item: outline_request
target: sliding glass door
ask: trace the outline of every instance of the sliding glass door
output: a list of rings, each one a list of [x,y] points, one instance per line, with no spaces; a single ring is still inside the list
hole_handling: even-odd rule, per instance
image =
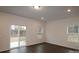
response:
[[[10,48],[17,48],[15,47],[25,46],[26,44],[26,26],[13,25],[11,25],[11,29],[10,27],[11,31],[10,38]]]

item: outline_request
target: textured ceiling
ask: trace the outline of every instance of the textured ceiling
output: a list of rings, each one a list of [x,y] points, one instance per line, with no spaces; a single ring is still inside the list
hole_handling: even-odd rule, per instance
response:
[[[39,20],[42,18],[40,17],[44,17],[44,20],[55,20],[64,19],[70,17],[78,16],[79,14],[79,7],[77,6],[72,6],[74,7],[70,6],[41,6],[39,10],[35,10],[32,6],[0,6],[0,11],[3,12],[14,14],[20,16],[26,17]],[[71,9],[72,10],[71,13],[73,15],[71,15],[67,13],[67,9]]]

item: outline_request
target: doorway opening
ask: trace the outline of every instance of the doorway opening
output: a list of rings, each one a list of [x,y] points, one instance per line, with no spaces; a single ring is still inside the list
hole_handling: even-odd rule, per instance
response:
[[[26,46],[26,26],[13,25],[11,25],[10,30],[10,48],[14,48],[24,46]]]

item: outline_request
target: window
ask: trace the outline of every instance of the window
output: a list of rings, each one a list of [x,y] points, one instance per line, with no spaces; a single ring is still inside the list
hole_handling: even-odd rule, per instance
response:
[[[78,34],[79,32],[79,26],[77,25],[70,25],[68,28],[68,33],[71,34],[76,34],[74,33]]]
[[[75,43],[79,42],[79,25],[70,25],[70,27],[69,25],[67,29],[68,37],[68,41],[73,42],[77,42]]]

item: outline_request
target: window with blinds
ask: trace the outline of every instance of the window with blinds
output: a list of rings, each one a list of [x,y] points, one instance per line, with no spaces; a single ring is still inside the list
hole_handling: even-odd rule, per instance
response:
[[[78,43],[79,41],[79,25],[71,25],[67,27],[68,40],[69,42],[73,42]]]

